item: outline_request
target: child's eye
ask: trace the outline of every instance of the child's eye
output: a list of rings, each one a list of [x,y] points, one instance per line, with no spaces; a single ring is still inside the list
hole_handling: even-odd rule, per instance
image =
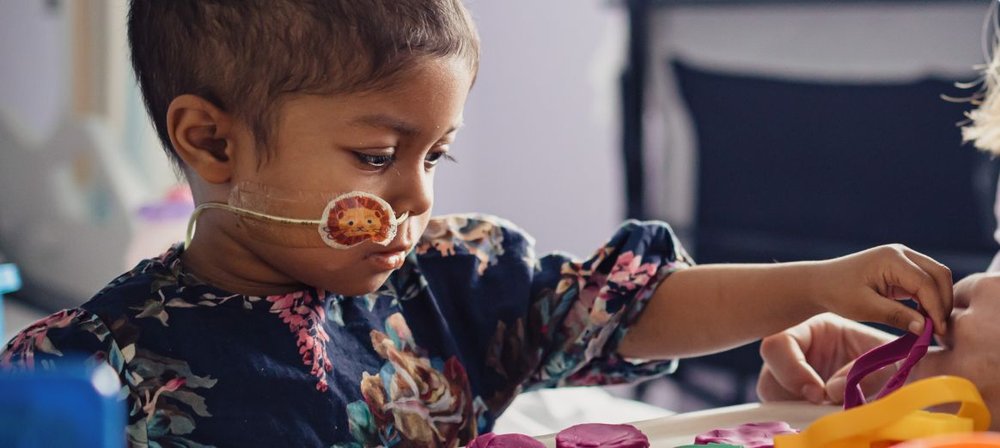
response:
[[[442,159],[454,162],[458,162],[454,157],[450,155],[445,151],[429,152],[425,158],[425,165],[428,167],[433,167],[437,165]]]
[[[383,168],[391,164],[394,160],[394,155],[390,154],[369,154],[361,152],[353,152],[358,159],[358,160],[365,164],[375,168]]]

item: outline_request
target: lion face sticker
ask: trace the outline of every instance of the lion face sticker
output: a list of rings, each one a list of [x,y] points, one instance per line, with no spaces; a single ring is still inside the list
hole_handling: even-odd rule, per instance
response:
[[[337,211],[338,228],[342,231],[344,236],[349,238],[358,237],[369,237],[374,239],[378,239],[383,228],[382,218],[384,217],[384,213],[379,210],[373,210],[360,207],[350,209]]]
[[[368,240],[385,246],[395,237],[398,223],[406,218],[397,219],[388,203],[378,197],[368,193],[360,192],[352,192],[340,196],[330,202],[324,212],[325,224],[320,226],[320,234],[326,244],[336,248],[349,248]]]

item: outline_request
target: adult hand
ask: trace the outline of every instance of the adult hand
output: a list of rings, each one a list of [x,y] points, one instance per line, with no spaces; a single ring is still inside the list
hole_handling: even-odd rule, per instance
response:
[[[764,361],[757,387],[758,396],[764,401],[806,400],[817,404],[827,401],[838,403],[843,401],[846,373],[856,358],[872,348],[893,340],[895,336],[836,315],[828,313],[816,316],[786,331],[764,338],[761,347],[761,354]],[[867,377],[861,384],[866,394],[876,390],[893,374],[890,367]]]
[[[955,309],[952,314],[950,332],[939,341],[946,348],[930,352],[914,369],[912,378],[921,378],[946,374],[959,376],[970,380],[976,385],[994,416],[992,430],[1000,429],[1000,325],[996,324],[1000,316],[1000,273],[982,273],[972,275],[955,284]]]

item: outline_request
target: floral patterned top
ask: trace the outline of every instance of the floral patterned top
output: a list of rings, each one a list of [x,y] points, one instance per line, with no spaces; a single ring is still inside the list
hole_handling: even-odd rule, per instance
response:
[[[7,369],[57,368],[66,353],[76,352],[111,365],[121,379],[129,416],[127,436],[130,447],[270,446],[324,447],[459,446],[491,428],[495,419],[520,391],[557,386],[620,383],[671,371],[674,362],[622,359],[615,348],[661,281],[673,271],[693,264],[665,223],[628,221],[593,257],[580,263],[560,254],[534,258],[531,238],[505,220],[475,215],[435,218],[406,262],[376,293],[348,298],[312,288],[267,298],[232,294],[202,282],[181,268],[180,245],[120,276],[81,307],[58,312],[28,327],[9,342],[0,358],[0,366]]]

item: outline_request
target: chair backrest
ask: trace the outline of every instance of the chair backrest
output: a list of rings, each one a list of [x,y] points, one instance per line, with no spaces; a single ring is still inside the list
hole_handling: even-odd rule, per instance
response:
[[[784,261],[832,257],[879,244],[899,242],[931,255],[952,267],[956,278],[985,269],[997,248],[991,236],[996,224],[992,212],[999,163],[962,142],[958,125],[969,105],[944,101],[940,95],[961,96],[973,93],[955,88],[953,81],[932,78],[891,83],[829,83],[780,79],[709,71],[674,61],[673,70],[696,130],[698,167],[694,253],[699,262]]]

